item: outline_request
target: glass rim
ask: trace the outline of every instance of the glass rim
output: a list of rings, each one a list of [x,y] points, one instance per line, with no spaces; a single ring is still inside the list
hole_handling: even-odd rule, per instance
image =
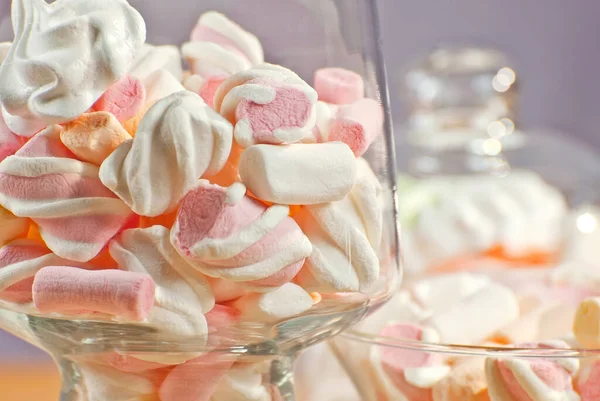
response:
[[[368,333],[357,329],[349,329],[338,336],[343,339],[381,347],[390,347],[423,352],[453,355],[458,356],[479,356],[505,358],[573,358],[596,357],[600,356],[600,348],[596,349],[576,348],[550,348],[528,347],[513,347],[509,345],[475,345],[457,344],[431,343],[420,341],[395,338]]]

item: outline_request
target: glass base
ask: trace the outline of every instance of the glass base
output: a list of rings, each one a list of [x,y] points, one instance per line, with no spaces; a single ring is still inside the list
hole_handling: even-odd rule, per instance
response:
[[[300,316],[268,327],[249,323],[223,328],[209,334],[208,338],[166,338],[150,326],[88,320],[70,320],[37,316],[0,308],[0,327],[49,353],[58,365],[62,378],[61,401],[196,401],[200,400],[225,401],[236,399],[236,393],[243,393],[243,399],[262,401],[295,401],[293,365],[296,355],[307,347],[325,340],[361,320],[373,305],[366,302],[347,310],[333,309],[326,313],[322,309],[319,314]]]

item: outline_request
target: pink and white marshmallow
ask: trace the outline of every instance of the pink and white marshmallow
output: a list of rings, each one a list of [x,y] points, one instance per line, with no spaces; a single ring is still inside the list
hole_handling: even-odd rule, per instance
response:
[[[380,103],[375,100],[367,98],[363,98],[353,103],[341,106],[325,103],[321,101],[317,102],[316,117],[316,125],[311,140],[319,142],[326,142],[339,141],[348,145],[352,150],[356,157],[360,157],[364,154],[379,135],[383,132],[384,116],[383,108]]]
[[[35,275],[33,286],[33,301],[38,310],[43,313],[57,313],[68,314],[81,310],[101,313],[121,317],[135,321],[144,321],[154,305],[155,285],[150,275],[144,273],[110,270],[91,271],[72,267],[60,266],[50,266],[42,269]]]
[[[206,105],[198,95],[187,91],[181,91],[173,94],[159,101],[150,108],[142,120],[133,140],[123,143],[105,160],[100,169],[100,177],[103,183],[116,194],[139,215],[153,217],[173,211],[184,196],[204,174],[214,174],[222,169],[229,156],[233,141],[231,124]]]
[[[576,388],[581,398],[581,401],[595,401],[600,399],[600,362],[597,360],[583,365],[580,370],[576,382]]]
[[[120,121],[125,121],[135,116],[140,110],[146,102],[146,93],[145,88],[141,80],[130,75],[127,75],[110,86],[94,104],[91,108],[95,111],[103,111],[108,112],[115,116]]]
[[[270,202],[291,205],[314,205],[343,200],[352,189],[357,179],[357,160],[348,146],[340,142],[322,144],[296,144],[280,146],[272,145],[255,145],[248,148],[242,153],[238,169],[241,180],[254,195],[263,200]]]
[[[191,34],[191,40],[198,42],[210,42],[234,48],[246,56],[253,66],[264,62],[264,52],[261,44],[258,38],[241,27],[222,14],[215,11],[212,11],[202,14],[193,30]]]
[[[147,317],[147,321],[164,333],[180,336],[193,336],[201,338],[207,334],[207,324],[204,315],[214,307],[214,299],[209,286],[204,277],[189,265],[173,248],[169,240],[169,230],[161,226],[154,226],[146,229],[130,229],[125,231],[110,243],[110,254],[117,262],[120,269],[130,272],[150,274],[156,285],[156,289],[154,297],[154,306]],[[159,360],[153,362],[165,362]]]
[[[380,363],[382,371],[398,390],[408,399],[412,401],[432,401],[432,388],[452,370],[443,361],[441,354],[386,346],[387,347],[373,347],[372,363]],[[390,324],[379,335],[386,337],[411,341],[422,341],[428,343],[436,343],[440,340],[435,330],[408,324]]]
[[[33,302],[32,291],[35,273],[48,266],[63,265],[73,265],[74,262],[63,259],[52,253],[42,244],[38,242],[30,240],[17,240],[0,248],[0,299],[21,304],[27,304]],[[84,267],[82,264],[74,263],[79,267]]]
[[[579,368],[579,360],[575,358],[530,358],[487,358],[486,363],[486,374],[490,399],[494,401],[545,401],[549,400],[580,401],[580,396],[573,390],[573,379]],[[568,349],[568,345],[562,341],[549,341],[537,344],[522,344],[523,347],[555,348]]]
[[[110,240],[130,222],[133,216],[131,210],[108,189],[102,185],[98,177],[99,172],[97,166],[79,161],[62,143],[60,137],[62,130],[61,126],[50,126],[44,131],[38,134],[14,155],[7,158],[0,164],[0,203],[16,216],[30,218],[38,224],[41,236],[52,251],[59,256],[75,261],[86,262],[97,256]]]
[[[280,204],[267,207],[246,195],[246,188],[239,182],[227,188],[212,184],[205,180],[200,180],[182,201],[175,224],[171,232],[171,241],[176,249],[193,264],[195,268],[210,277],[229,280],[242,283],[255,289],[276,287],[291,281],[301,268],[305,259],[312,252],[312,246],[295,221],[288,216],[289,208]]]
[[[316,105],[318,96],[315,90],[311,87],[292,71],[280,66],[264,64],[252,69],[233,76],[223,82],[216,92],[214,102],[215,108],[226,118],[235,125],[235,137],[238,144],[244,148],[261,143],[273,144],[292,143],[298,142],[311,134],[316,122]]]
[[[316,71],[314,77],[314,86],[319,96],[319,100],[327,103],[336,104],[350,104],[364,98],[365,92],[365,87],[363,78],[356,72],[341,68],[323,68]]]
[[[378,253],[382,236],[383,218],[380,195],[381,191],[380,184],[365,160],[359,159],[355,161],[358,167],[358,177],[349,194],[340,201],[308,206],[304,208],[295,218],[313,245],[313,252],[307,260],[305,266],[296,278],[296,282],[311,291],[326,292],[351,291],[366,291],[376,280],[379,275],[379,264]],[[297,145],[313,147],[325,145]]]

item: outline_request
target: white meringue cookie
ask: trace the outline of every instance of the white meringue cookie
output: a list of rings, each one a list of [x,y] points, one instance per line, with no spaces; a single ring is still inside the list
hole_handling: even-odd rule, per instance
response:
[[[357,159],[358,175],[355,185],[347,196],[341,201],[310,206],[306,206],[297,218],[299,224],[313,245],[313,252],[306,262],[305,266],[296,278],[296,282],[311,291],[327,292],[348,291],[366,291],[379,277],[379,265],[378,254],[382,232],[382,210],[380,202],[381,186],[365,160]]]
[[[183,197],[196,183],[199,177],[216,173],[223,168],[231,150],[233,138],[233,127],[213,110],[197,95],[188,91],[181,91],[161,100],[149,109],[139,125],[135,138],[119,146],[103,163],[100,170],[100,177],[103,183],[115,193],[138,214],[145,216],[157,216],[172,210]]]
[[[155,46],[145,43],[137,54],[129,71],[129,75],[137,78],[143,80],[156,71],[160,70],[164,70],[172,74],[175,79],[180,82],[183,77],[183,70],[181,60],[181,55],[179,50],[176,46],[170,45]]]
[[[209,285],[205,278],[191,266],[175,251],[170,242],[168,229],[161,226],[155,226],[145,229],[132,229],[126,230],[110,243],[110,253],[122,270],[151,274],[156,285],[155,304],[148,318],[149,324],[157,326],[161,332],[181,336],[189,336],[200,337],[207,334],[207,324],[204,314],[211,310],[215,301]]]
[[[263,373],[257,371],[254,365],[245,366],[241,365],[234,365],[223,378],[219,380],[216,390],[211,398],[211,401],[271,401],[272,397],[270,391],[263,383]]]
[[[145,39],[145,25],[142,16],[124,0],[89,1],[85,0],[61,0],[48,4],[42,0],[12,0],[12,19],[15,39],[5,60],[0,67],[0,97],[2,104],[2,112],[6,122],[13,132],[23,136],[29,136],[49,125],[71,120],[89,109],[111,84],[125,75]]]
[[[252,293],[245,295],[234,301],[229,305],[242,312],[240,317],[242,321],[272,323],[295,316],[311,309],[313,305],[313,300],[309,294],[302,288],[292,283],[287,283],[273,291],[265,293]]]

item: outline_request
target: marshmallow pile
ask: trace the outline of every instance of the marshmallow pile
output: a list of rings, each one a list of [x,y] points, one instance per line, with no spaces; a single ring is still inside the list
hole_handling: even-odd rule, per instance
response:
[[[401,286],[393,299],[357,326],[356,332],[409,343],[416,349],[408,349],[385,344],[367,345],[342,338],[336,340],[337,354],[356,380],[363,399],[370,401],[504,401],[597,400],[599,396],[600,359],[593,357],[583,359],[576,349],[598,349],[600,345],[600,273],[598,247],[600,236],[597,223],[600,211],[591,205],[570,210],[562,193],[533,172],[516,170],[504,177],[482,176],[444,176],[400,182],[399,206],[403,231],[402,241],[407,273]],[[541,354],[553,349],[565,350],[562,357],[519,358],[507,356],[484,357],[436,350],[437,344],[471,346],[533,348],[532,354]],[[308,385],[317,386],[324,400],[334,400],[341,392],[313,380]],[[420,343],[429,343],[429,350],[419,350]],[[339,379],[319,376],[319,382]],[[354,352],[344,352],[351,346]]]
[[[166,336],[206,338],[217,328],[245,321],[272,324],[308,311],[328,293],[365,292],[378,280],[382,226],[381,184],[362,155],[382,132],[384,116],[380,103],[366,97],[362,76],[339,67],[316,70],[313,87],[288,68],[266,63],[259,39],[217,11],[203,14],[183,47],[146,45],[146,28],[142,16],[124,0],[58,0],[49,4],[40,0],[12,0],[13,43],[2,44],[0,72],[0,301],[16,304],[28,312],[57,317],[88,318],[149,325]],[[94,368],[114,384],[110,369],[131,374],[150,371],[169,371],[158,387],[161,401],[231,400],[233,396],[218,389],[240,388],[236,399],[270,399],[270,391],[260,388],[260,375],[211,359],[212,354],[114,355]],[[186,393],[178,384],[200,365],[211,367],[210,386],[193,383]],[[140,398],[157,385],[140,383]],[[182,60],[191,68],[184,72]]]

